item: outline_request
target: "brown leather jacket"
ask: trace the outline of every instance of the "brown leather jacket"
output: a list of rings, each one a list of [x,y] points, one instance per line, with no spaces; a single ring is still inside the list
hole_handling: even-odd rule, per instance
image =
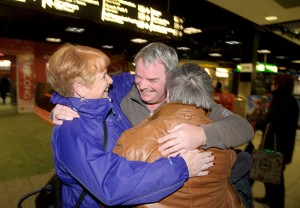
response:
[[[224,149],[210,148],[202,151],[211,151],[216,158],[214,166],[209,169],[209,176],[191,178],[185,182],[184,186],[174,193],[157,203],[141,205],[137,207],[174,208],[197,207],[220,208],[237,208],[244,207],[238,195],[229,180],[230,172],[236,158],[235,152],[230,149]],[[123,132],[113,152],[125,157],[129,160],[137,160],[151,162],[162,156],[158,150],[159,145],[157,139],[162,136],[167,134],[167,130],[180,123],[186,123],[196,125],[200,125],[212,122],[206,115],[204,110],[194,106],[175,103],[169,103],[160,107],[154,115],[144,121],[139,125]]]

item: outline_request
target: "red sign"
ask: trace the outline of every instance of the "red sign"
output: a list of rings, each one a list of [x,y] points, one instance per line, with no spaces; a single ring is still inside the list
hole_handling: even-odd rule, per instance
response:
[[[33,65],[34,55],[32,54],[26,54],[24,55],[18,55],[17,60],[17,81],[18,85],[17,87],[17,91],[18,101],[17,99],[18,107],[18,112],[22,113],[23,112],[32,112],[34,107],[34,76]]]

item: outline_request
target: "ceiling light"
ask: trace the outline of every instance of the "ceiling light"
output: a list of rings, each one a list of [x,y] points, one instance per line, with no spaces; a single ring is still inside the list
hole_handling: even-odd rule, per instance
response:
[[[222,55],[218,53],[210,53],[209,56],[214,57],[221,57]]]
[[[9,60],[0,60],[0,67],[9,68],[11,67],[11,61]]]
[[[300,64],[300,60],[292,60],[291,62],[293,63]]]
[[[183,32],[184,30],[184,33],[188,34],[192,34],[201,33],[202,31],[203,30],[192,27],[186,27],[188,28],[184,28]]]
[[[276,56],[276,58],[281,59],[287,59],[289,57],[285,56]]]
[[[241,58],[237,57],[233,58],[234,61],[241,61]]]
[[[216,70],[218,72],[224,73],[228,73],[229,70],[227,68],[223,68],[217,67]]]
[[[68,32],[78,33],[82,33],[86,30],[83,28],[72,27],[68,27],[64,30]]]
[[[216,70],[215,75],[218,77],[229,77],[229,70],[225,68],[221,68],[217,67]]]
[[[243,44],[241,42],[237,41],[225,41],[225,43],[230,45],[234,45]]]
[[[276,16],[267,16],[264,18],[268,21],[274,21],[278,19]]]
[[[145,39],[137,38],[135,38],[130,40],[132,41],[130,42],[142,44],[143,43],[145,43],[149,42]]]
[[[103,45],[102,48],[111,49],[113,49],[115,47],[111,45]]]
[[[263,49],[261,50],[257,50],[258,53],[266,54],[271,53],[271,51],[267,49]]]
[[[59,38],[52,38],[48,37],[47,39],[46,37],[46,41],[50,42],[54,42],[57,43],[61,42],[61,39]]]
[[[178,50],[182,50],[185,51],[192,50],[188,47],[177,47]]]

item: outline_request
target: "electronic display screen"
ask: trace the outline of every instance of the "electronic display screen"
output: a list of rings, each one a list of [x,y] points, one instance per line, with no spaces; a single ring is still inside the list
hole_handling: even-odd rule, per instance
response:
[[[152,33],[168,35],[175,37],[181,37],[183,34],[183,28],[184,18],[173,15],[167,12],[161,11],[151,7],[152,6],[146,6],[139,4],[134,1],[118,0],[2,0],[2,3],[4,3],[21,7],[58,14],[66,15],[105,24],[118,24],[128,28],[136,29]]]

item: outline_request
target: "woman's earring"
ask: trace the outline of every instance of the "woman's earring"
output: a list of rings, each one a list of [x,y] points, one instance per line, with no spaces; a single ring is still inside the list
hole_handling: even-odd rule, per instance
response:
[[[80,98],[80,102],[87,102],[87,99],[86,101],[85,96],[82,96],[81,93],[84,94],[85,94],[84,87],[79,83],[77,82],[73,84],[73,86],[75,94],[77,94]]]
[[[86,101],[85,96],[81,96],[80,94],[76,92],[80,98],[80,102],[87,102],[87,99]]]
[[[87,101],[84,96],[82,96],[84,97],[80,96],[80,102],[87,102]]]

